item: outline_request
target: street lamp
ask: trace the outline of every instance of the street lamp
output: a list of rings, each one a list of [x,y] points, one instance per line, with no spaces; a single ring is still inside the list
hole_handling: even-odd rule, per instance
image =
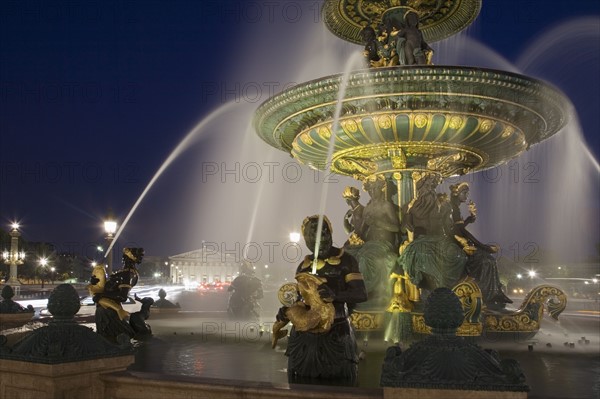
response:
[[[43,290],[44,286],[44,277],[43,268],[44,270],[48,263],[48,259],[44,257],[39,259],[39,263],[41,268],[42,268],[41,279],[41,287]]]
[[[296,232],[291,232],[289,235],[290,242],[294,243],[298,243],[300,241],[300,237],[301,237],[300,233]]]
[[[113,252],[111,246],[114,239],[117,228],[117,223],[110,214],[104,222],[104,227],[106,235],[107,246],[110,250],[107,255],[107,274],[110,275],[113,269]]]
[[[20,287],[20,283],[17,277],[17,266],[24,263],[25,256],[25,252],[18,252],[18,240],[20,236],[19,227],[19,223],[14,223],[11,225],[12,229],[9,233],[11,237],[11,245],[10,252],[6,251],[3,252],[2,257],[6,265],[10,265],[10,274],[9,279],[7,283],[8,285]]]

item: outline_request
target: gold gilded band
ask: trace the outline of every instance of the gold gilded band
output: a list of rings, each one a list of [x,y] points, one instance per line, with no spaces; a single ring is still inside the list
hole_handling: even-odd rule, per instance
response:
[[[363,277],[361,273],[350,273],[345,276],[345,282],[348,282],[356,280],[363,280]]]

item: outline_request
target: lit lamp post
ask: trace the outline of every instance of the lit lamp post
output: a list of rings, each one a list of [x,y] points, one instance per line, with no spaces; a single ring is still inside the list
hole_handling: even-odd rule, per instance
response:
[[[298,242],[299,243],[301,238],[301,234],[299,232],[295,231],[289,233],[289,241],[295,246],[298,251],[300,250],[298,246]],[[280,274],[282,273],[278,273],[276,277],[276,278],[280,278]],[[284,281],[287,281],[287,278],[284,278]]]
[[[20,286],[20,283],[17,277],[17,266],[23,264],[25,256],[25,252],[18,252],[18,240],[20,236],[19,226],[16,222],[11,225],[12,229],[10,232],[11,240],[11,245],[10,252],[4,251],[2,255],[5,264],[10,265],[10,275],[7,284],[13,286]]]
[[[104,221],[104,227],[106,235],[107,246],[109,249],[114,239],[117,228],[117,222],[113,220],[113,219],[110,215],[108,219]],[[113,253],[112,248],[107,255],[107,274],[110,275],[113,269]]]
[[[289,235],[290,242],[294,243],[298,243],[299,242],[301,237],[300,233],[296,232],[291,232]]]
[[[528,275],[530,278],[531,279],[535,278],[537,276],[537,272],[534,270],[530,270],[528,273]]]
[[[528,273],[529,278],[530,282],[530,286],[533,287],[533,280],[537,278],[538,275],[536,271],[534,270],[529,270]]]
[[[46,267],[48,263],[48,259],[44,257],[44,258],[39,259],[39,263],[42,271],[40,278],[41,276],[41,288],[44,288],[44,270]]]

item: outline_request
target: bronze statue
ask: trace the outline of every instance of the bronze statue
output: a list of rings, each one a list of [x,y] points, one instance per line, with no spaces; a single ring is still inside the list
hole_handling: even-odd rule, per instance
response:
[[[367,299],[365,285],[356,260],[342,249],[333,246],[331,222],[324,216],[321,237],[316,236],[319,216],[315,215],[305,219],[302,225],[302,233],[307,247],[314,251],[318,239],[320,244],[318,253],[309,255],[301,262],[296,271],[299,292],[297,300],[292,305],[280,308],[274,328],[274,333],[279,337],[283,335],[280,330],[288,321],[295,319],[288,341],[286,353],[288,357],[288,375],[290,382],[312,382],[324,379],[333,379],[352,385],[356,382],[358,363],[355,338],[349,322],[349,311],[354,305]],[[316,275],[312,275],[313,265],[316,265]]]
[[[422,306],[419,288],[426,293],[440,287],[452,287],[465,277],[466,256],[448,235],[451,227],[449,202],[438,195],[435,190],[440,181],[439,176],[432,174],[424,174],[416,183],[416,197],[402,208],[402,228],[408,238],[400,247],[400,254],[390,276],[390,283],[393,287],[393,294],[387,310],[390,314],[386,335],[387,341],[398,342],[407,340],[412,335],[412,326],[410,313],[415,306]]]
[[[285,319],[278,320],[273,324],[272,348],[275,348],[278,340],[286,336],[288,331],[281,329],[288,324],[288,320],[293,324],[297,331],[301,331],[315,333],[321,333],[328,332],[331,328],[335,314],[335,308],[331,302],[325,302],[321,297],[319,287],[327,280],[308,273],[300,273],[296,275],[297,282],[296,287],[301,299],[296,301],[285,309]]]
[[[393,203],[387,200],[386,195],[387,184],[383,176],[379,175],[368,179],[364,182],[364,189],[368,192],[371,197],[363,212],[364,234],[364,240],[369,241],[376,240],[388,242],[394,247],[398,244],[398,233],[400,229],[400,225],[396,208]]]
[[[356,310],[380,309],[387,304],[389,297],[388,277],[396,261],[397,256],[398,236],[400,225],[395,206],[386,199],[386,180],[379,177],[373,177],[365,181],[364,186],[365,190],[369,192],[371,199],[364,208],[358,201],[358,189],[350,187],[345,188],[344,195],[348,204],[352,208],[346,214],[344,224],[353,227],[353,231],[344,247],[347,252],[356,258],[359,264],[359,269],[363,276],[369,299],[368,301],[358,305]]]
[[[152,335],[152,331],[150,326],[144,321],[149,318],[150,314],[150,309],[154,302],[153,298],[149,297],[140,298],[134,293],[134,299],[142,304],[140,310],[131,314],[129,319],[129,323],[135,333],[135,337],[140,338],[146,337]]]
[[[497,251],[496,247],[481,243],[465,227],[476,220],[476,205],[471,202],[469,206],[471,215],[464,220],[461,215],[460,204],[467,201],[469,189],[467,182],[451,186],[450,200],[446,195],[434,192],[439,180],[435,175],[426,175],[417,182],[417,195],[404,211],[403,224],[408,233],[408,241],[401,246],[401,254],[398,260],[398,268],[402,268],[408,275],[412,283],[423,289],[430,290],[440,287],[451,288],[467,276],[473,277],[482,291],[484,302],[489,309],[499,309],[512,302],[502,291],[495,259],[491,254]],[[397,269],[396,274],[401,274]]]
[[[263,298],[263,289],[261,280],[254,275],[253,267],[245,260],[240,267],[240,275],[234,279],[228,289],[231,294],[228,306],[228,312],[234,319],[247,320],[259,320],[261,308],[259,300]]]
[[[377,35],[375,31],[372,27],[368,26],[361,31],[361,36],[362,40],[365,45],[363,53],[367,63],[367,66],[370,67],[375,63],[380,62],[379,48],[380,46],[378,42]]]
[[[471,200],[469,204],[470,215],[465,219],[463,219],[460,211],[460,205],[468,200],[469,188],[468,183],[462,183],[450,186],[451,192],[451,211],[453,224],[452,229],[455,239],[468,256],[468,260],[466,264],[466,270],[467,274],[475,279],[481,290],[483,295],[483,299],[488,308],[498,310],[503,309],[507,303],[514,302],[504,294],[498,274],[497,264],[495,258],[491,255],[498,251],[498,247],[484,244],[475,238],[466,228],[470,224],[475,222],[476,218],[476,206]]]
[[[15,296],[14,290],[10,285],[6,285],[2,288],[1,295],[3,299],[0,303],[0,313],[6,314],[27,313],[35,313],[31,304],[26,307],[22,306],[17,302],[11,299]]]
[[[449,222],[449,210],[436,194],[435,190],[440,180],[438,176],[433,174],[426,174],[417,181],[415,198],[410,202],[404,205],[401,210],[402,218],[401,230],[407,238],[399,248],[400,255],[389,277],[391,299],[386,310],[388,316],[385,337],[386,341],[396,343],[408,341],[412,336],[412,318],[411,313],[416,306],[421,304],[420,292],[419,288],[429,290],[443,284],[452,284],[444,279],[444,269],[447,264],[453,265],[449,268],[450,279],[459,279],[462,273],[464,262],[457,264],[452,263],[452,250],[448,259],[435,254],[434,250],[439,246],[454,249],[464,258],[444,232],[446,227],[449,223],[444,223],[445,219]],[[419,251],[424,249],[425,253],[419,253]]]
[[[346,233],[350,234],[348,241],[345,245],[359,245],[364,243],[363,236],[364,236],[363,229],[363,217],[364,207],[360,202],[360,193],[357,188],[348,186],[344,190],[343,197],[350,208],[344,216],[344,228]]]
[[[165,290],[161,288],[158,293],[159,299],[155,301],[154,302],[152,306],[152,307],[156,308],[165,309],[179,309],[180,307],[179,303],[175,303],[175,304],[170,301],[166,299],[166,295],[167,295]]]
[[[426,174],[416,182],[416,197],[403,209],[403,226],[406,230],[409,236],[409,242],[422,235],[434,235],[439,236],[449,232],[450,214],[450,210],[447,198],[439,195],[435,191],[441,179],[435,174]]]
[[[136,265],[141,263],[144,255],[144,248],[123,248],[123,269],[113,272],[107,280],[103,265],[99,265],[94,268],[88,289],[97,305],[95,317],[97,333],[112,341],[117,343],[117,337],[121,334],[125,334],[131,338],[140,338],[151,334],[149,327],[144,321],[149,315],[149,309],[153,302],[152,298],[136,299],[142,303],[142,310],[131,315],[123,309],[122,304],[128,300],[130,291],[137,283],[139,276]]]
[[[409,11],[405,14],[404,21],[404,26],[400,27],[393,26],[390,33],[390,38],[395,41],[395,48],[399,58],[397,62],[401,65],[422,65],[431,64],[431,58],[434,50],[424,41],[423,35],[419,28],[419,18],[417,13],[413,11]]]
[[[413,11],[408,11],[404,16],[404,21],[401,22],[395,19],[390,19],[380,26],[377,33],[371,26],[365,27],[361,32],[361,38],[365,46],[363,53],[369,67],[377,68],[382,67],[388,67],[398,65],[425,65],[432,64],[433,49],[425,42],[423,35],[419,27],[419,18],[417,13]]]

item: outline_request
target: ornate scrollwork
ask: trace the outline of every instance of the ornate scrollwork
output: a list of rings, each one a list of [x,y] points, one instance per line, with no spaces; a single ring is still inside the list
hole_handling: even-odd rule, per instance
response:
[[[389,156],[391,161],[392,167],[395,170],[400,170],[406,168],[407,160],[406,161],[406,156],[402,150],[403,149],[392,149],[388,150],[388,156]]]
[[[413,142],[386,142],[356,146],[335,152],[333,158],[332,171],[338,174],[367,176],[379,171],[389,172],[413,168],[426,169],[444,176],[449,176],[457,174],[463,174],[485,163],[485,156],[475,152],[471,149],[454,144],[411,141]]]
[[[353,158],[345,158],[333,161],[336,169],[344,172],[344,174],[355,176],[355,175],[363,177],[374,174],[378,169],[377,164],[367,159]]]
[[[457,331],[457,336],[480,336],[485,328],[486,332],[536,332],[539,328],[545,306],[550,316],[557,320],[560,314],[566,308],[567,298],[563,291],[556,287],[550,286],[538,286],[529,293],[523,303],[515,313],[484,313],[483,323],[481,319],[482,297],[479,287],[472,281],[466,281],[455,286],[453,290],[460,300],[465,314],[465,319]],[[382,327],[383,315],[378,313],[370,312],[354,312],[351,317],[352,324],[357,331],[367,331],[378,330]],[[431,334],[431,330],[424,322],[423,313],[411,313],[413,333],[427,335]]]
[[[278,291],[278,298],[281,304],[288,307],[293,305],[297,301],[298,293],[298,288],[296,283],[290,282],[291,283],[286,283],[281,286]]]
[[[352,325],[356,331],[371,331],[380,330],[383,328],[384,316],[384,312],[368,312],[354,311],[350,318]]]
[[[465,321],[472,323],[479,323],[482,306],[482,292],[474,281],[466,281],[459,284],[453,288],[454,293],[459,297],[465,314]]]
[[[324,2],[323,11],[325,24],[332,33],[345,40],[359,44],[361,31],[366,25],[374,28],[392,18],[401,18],[408,9],[418,13],[426,39],[431,42],[441,40],[458,32],[470,25],[478,14],[481,6],[481,0],[409,0],[405,1],[393,0],[329,0]]]
[[[435,171],[445,176],[459,175],[463,175],[469,172],[471,169],[479,164],[479,160],[471,156],[467,153],[453,153],[455,154],[446,155],[430,159],[427,163],[427,168],[430,170]]]
[[[562,290],[556,287],[543,285],[536,287],[530,291],[517,311],[511,314],[506,314],[486,313],[484,321],[486,332],[536,332],[540,327],[540,323],[543,317],[544,305],[551,317],[557,320],[559,316],[566,307],[567,303],[567,296]]]
[[[423,314],[419,313],[413,313],[412,316],[412,322],[413,332],[417,334],[422,334],[427,335],[431,334],[431,328],[425,324],[424,318]]]

